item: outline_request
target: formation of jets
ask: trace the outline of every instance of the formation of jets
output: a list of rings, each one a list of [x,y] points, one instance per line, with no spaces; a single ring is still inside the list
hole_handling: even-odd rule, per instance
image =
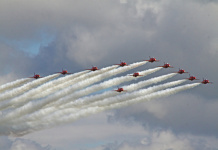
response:
[[[151,57],[149,55],[149,60],[145,60],[143,61],[147,61],[152,63],[155,62],[159,62],[160,60],[155,59],[157,58]],[[173,66],[172,66],[168,63],[164,63],[164,65],[163,66],[159,66],[157,67],[169,68],[173,68]],[[122,67],[127,66],[128,66],[126,62],[122,61],[120,61],[120,64],[116,64],[114,65],[118,65]],[[189,74],[189,78],[186,78],[186,79],[191,81],[196,80],[200,80],[195,78],[197,77],[193,76],[190,76],[190,74]],[[63,68],[61,72],[57,72],[55,73],[60,73],[64,75],[68,74],[72,74],[73,73],[68,73],[68,71],[67,70],[63,70]],[[188,73],[184,69],[180,69],[180,67],[178,72],[175,72],[179,74]],[[204,84],[213,83],[208,80],[209,79],[204,79],[203,77],[203,81],[200,83]],[[97,66],[92,66],[92,68],[90,69],[85,69],[88,70],[92,71],[101,70],[96,67]],[[42,78],[39,74],[35,74],[35,72],[33,77],[28,77],[31,78],[36,78],[34,79]],[[142,76],[144,75],[141,75],[137,72],[136,72],[131,75],[129,75],[135,77]],[[117,92],[122,92],[127,91],[122,88],[118,88],[117,90],[113,90]]]

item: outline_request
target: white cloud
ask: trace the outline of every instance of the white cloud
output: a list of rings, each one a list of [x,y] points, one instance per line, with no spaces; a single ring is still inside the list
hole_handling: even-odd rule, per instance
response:
[[[126,140],[119,143],[115,142],[113,143],[109,143],[93,149],[94,150],[105,150],[109,149],[114,150],[136,150],[134,149],[141,150],[145,150],[143,149],[150,150],[181,150],[188,149],[186,150],[212,149],[216,149],[218,145],[217,142],[218,139],[214,137],[195,136],[187,134],[175,135],[172,131],[168,130],[154,130],[150,130],[144,135],[145,137],[138,140]]]
[[[48,144],[58,149],[65,149],[67,150],[73,147],[76,149],[88,149],[99,146],[100,145],[108,142],[109,141],[113,141],[115,140],[120,141],[130,139],[136,137],[143,137],[143,135],[148,131],[144,131],[143,127],[139,125],[135,124],[136,125],[131,127],[129,126],[124,126],[118,123],[116,124],[108,124],[107,119],[107,113],[98,113],[100,114],[93,115],[89,117],[84,118],[72,123],[72,124],[67,125],[50,129],[44,130],[29,134],[30,135],[25,135],[24,138],[30,138],[35,141],[42,144]]]
[[[1,136],[0,139],[0,149],[5,150],[10,150],[10,148],[13,142],[8,139],[7,137],[3,136]]]
[[[198,95],[192,94],[188,91],[185,93],[180,93],[172,96],[154,100],[147,102],[142,103],[139,105],[135,105],[115,111],[115,114],[110,116],[109,120],[111,120],[114,122],[120,122],[124,124],[128,123],[137,122],[141,124],[145,127],[150,126],[156,128],[160,127],[166,129],[170,127],[173,131],[180,133],[191,133],[195,135],[207,135],[216,136],[218,132],[216,125],[218,122],[216,115],[214,115],[218,113],[217,107],[218,107],[217,99],[206,99]],[[203,84],[202,87],[203,89]]]
[[[95,33],[91,32],[82,29],[81,31],[80,28],[78,32],[78,29],[74,35],[77,38],[71,38],[67,39],[68,50],[66,54],[66,56],[70,59],[75,61],[79,64],[85,66],[91,66],[87,64],[89,64],[93,65],[104,60],[102,59],[107,56],[108,45],[108,41],[105,39],[109,39],[105,36],[104,32],[99,31],[93,32]]]
[[[16,139],[13,143],[10,149],[11,150],[23,150],[27,149],[32,150],[51,150],[51,147],[47,146],[43,147],[39,144],[35,142],[30,140],[22,139],[18,138],[20,139]]]
[[[120,0],[120,3],[123,4],[127,3],[127,0]]]
[[[0,85],[2,85],[12,81],[16,79],[16,75],[13,74],[11,73],[3,76],[1,76],[0,81]]]
[[[28,150],[26,149],[31,150],[52,150],[52,148],[51,147],[47,145],[48,146],[42,146],[39,144],[33,141],[27,139],[17,138],[15,140],[7,138],[8,137],[1,136],[0,141],[0,149],[3,150]]]

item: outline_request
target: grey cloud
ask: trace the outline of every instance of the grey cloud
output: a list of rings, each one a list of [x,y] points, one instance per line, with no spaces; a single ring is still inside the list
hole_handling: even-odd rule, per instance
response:
[[[9,73],[13,72],[15,75],[15,72],[18,76],[22,75],[22,72],[28,68],[29,68],[29,63],[26,63],[30,60],[29,59],[28,55],[21,51],[18,51],[16,50],[12,47],[8,45],[0,43],[0,51],[1,53],[0,58],[1,62],[0,66],[2,69],[1,75],[2,74]]]
[[[83,2],[84,1],[76,1],[78,0],[72,1],[66,0],[61,2],[59,1],[48,2],[50,1],[45,2],[41,0],[35,2],[31,2],[26,0],[23,0],[19,2],[11,0],[13,1],[1,1],[1,8],[0,19],[2,23],[0,30],[1,35],[10,38],[14,39],[27,38],[31,37],[36,39],[42,29],[48,29],[45,31],[50,31],[55,33],[65,29],[69,29],[71,27],[75,24],[92,26],[96,27],[103,24],[111,24],[106,18],[116,18],[113,10],[117,7],[118,2],[114,1],[108,1],[100,2],[95,0]],[[117,9],[114,11],[118,11]]]
[[[145,150],[143,149],[150,150],[166,149],[169,150],[181,150],[185,149],[194,150],[202,150],[209,149],[214,150],[217,148],[216,139],[214,138],[210,138],[202,136],[194,136],[187,134],[177,135],[172,132],[169,130],[155,130],[157,131],[152,131],[147,133],[144,138],[132,140],[133,141],[127,140],[123,141],[119,143],[118,142],[110,143],[104,145],[101,147],[95,149],[98,150],[135,150],[133,149],[141,150]]]
[[[116,122],[116,121],[131,125],[134,122],[138,122],[145,127],[149,126],[152,128],[161,128],[166,129],[171,128],[174,132],[179,133],[191,133],[195,135],[204,135],[217,136],[218,131],[217,128],[218,121],[216,115],[218,113],[217,108],[218,103],[215,101],[208,101],[201,98],[201,97],[190,94],[179,94],[167,98],[163,98],[144,103],[140,105],[128,106],[132,109],[125,108],[115,111],[115,115],[109,116],[108,121],[111,122]]]
[[[52,5],[44,5],[41,9],[31,10],[33,16],[29,18],[34,20],[35,16],[41,16],[40,21],[27,21],[33,25],[38,24],[40,28],[47,24],[45,16],[39,14],[47,12],[50,16],[48,26],[58,32],[51,31],[51,34],[55,34],[58,38],[51,42],[48,47],[43,47],[43,52],[39,53],[39,63],[41,65],[40,61],[44,61],[45,65],[53,63],[57,61],[64,63],[64,58],[69,63],[75,62],[86,67],[90,63],[94,65],[105,63],[105,65],[120,60],[120,59],[132,62],[150,55],[158,57],[165,61],[169,61],[177,66],[184,67],[203,76],[209,76],[201,73],[203,67],[205,72],[210,71],[205,67],[207,63],[214,64],[216,60],[207,61],[201,58],[214,57],[204,50],[211,46],[211,52],[216,54],[216,39],[216,32],[215,27],[218,22],[214,19],[216,16],[215,10],[217,6],[210,6],[194,4],[190,2],[184,3],[180,1],[148,1],[144,2],[140,1],[133,2],[129,2],[125,5],[108,1],[99,3],[95,7],[93,1],[86,5],[82,2],[74,1],[66,1],[66,3],[56,3]],[[21,16],[32,7],[38,6],[40,2],[31,3],[24,1],[28,4],[24,6],[21,5],[15,9],[10,3],[4,4],[7,6],[19,11]],[[35,30],[37,34],[40,29],[33,26],[31,30]],[[45,51],[50,56],[43,57]],[[23,30],[19,29],[24,35],[27,33]],[[19,10],[20,7],[23,7],[27,9]],[[37,35],[31,33],[31,37]],[[208,10],[203,12],[202,8]],[[20,27],[15,23],[10,23],[12,24]],[[27,22],[18,20],[18,22]],[[7,11],[11,9],[3,9]],[[53,62],[51,60],[55,57]]]
[[[10,148],[13,142],[6,137],[5,136],[1,136],[0,139],[0,149],[5,150],[10,150]]]
[[[2,136],[1,135],[0,142],[0,149],[5,150],[22,150],[26,149],[33,150],[52,150],[52,147],[48,145],[46,146],[42,146],[39,144],[33,141],[25,139],[18,138],[14,140],[12,140],[6,137]]]
[[[35,142],[30,140],[22,139],[19,138],[15,140],[12,145],[10,149],[11,150],[22,150],[26,149],[37,150],[50,150],[53,149],[49,146],[44,146],[46,147],[39,145],[41,144],[39,144]]]

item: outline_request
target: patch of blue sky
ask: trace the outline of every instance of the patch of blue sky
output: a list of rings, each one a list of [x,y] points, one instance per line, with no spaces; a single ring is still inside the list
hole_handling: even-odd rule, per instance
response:
[[[35,56],[39,53],[40,49],[40,47],[45,46],[46,46],[52,41],[53,41],[55,36],[53,35],[48,34],[42,31],[41,33],[40,31],[40,34],[39,38],[27,39],[18,40],[8,39],[0,36],[0,42],[4,43],[8,45],[17,50],[20,50],[25,52],[29,55],[31,56]]]

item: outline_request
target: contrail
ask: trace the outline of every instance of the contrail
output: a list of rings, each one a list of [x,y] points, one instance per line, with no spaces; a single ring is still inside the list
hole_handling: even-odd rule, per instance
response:
[[[87,71],[90,73],[84,74],[82,76],[82,73],[79,77],[75,78],[69,78],[69,80],[66,79],[63,83],[52,87],[52,88],[47,89],[32,97],[32,99],[36,99],[44,97],[49,95],[57,91],[70,86],[74,84],[84,80],[88,78],[90,78],[97,75],[107,72],[114,69],[118,67],[117,65],[112,65],[114,66],[110,66],[94,72],[91,72]],[[88,70],[84,71],[84,72],[88,72],[86,71]]]
[[[133,104],[145,101],[149,101],[153,99],[158,99],[156,98],[164,97],[175,94],[179,92],[193,88],[201,84],[202,83],[191,83],[193,84],[188,84],[176,87],[163,90],[152,93],[145,96],[138,97],[134,99],[122,102],[115,103],[105,107],[107,109],[118,108],[132,104]]]
[[[44,123],[46,124],[47,120],[49,124],[47,124],[48,126],[52,125],[49,123],[53,123],[53,125],[56,125],[56,123],[60,124],[68,122],[72,122],[72,121],[80,118],[80,117],[88,115],[98,113],[96,112],[104,111],[110,109],[118,108],[141,102],[156,99],[161,97],[165,97],[188,89],[193,88],[201,84],[202,83],[194,83],[192,84],[188,84],[172,88],[170,88],[152,93],[150,94],[141,96],[127,101],[123,100],[121,102],[117,101],[117,103],[109,104],[111,105],[105,104],[107,105],[89,107],[89,108],[81,110],[81,113],[79,110],[77,114],[73,113],[70,112],[72,112],[71,109],[61,111],[62,115],[58,114],[61,112],[57,112],[56,114],[53,114],[49,117],[45,117],[44,119]],[[57,117],[58,116],[63,116],[61,117]],[[57,116],[56,115],[57,113]]]
[[[157,77],[152,78],[148,80],[142,81],[138,83],[133,84],[125,86],[123,88],[129,91],[131,91],[135,89],[139,89],[146,86],[160,82],[170,78],[178,74],[176,73],[169,73],[171,74],[164,75]]]
[[[98,74],[103,73],[107,71],[109,71],[118,67],[115,65],[101,69],[101,71],[92,72],[87,74],[84,73],[90,72],[88,70],[63,77],[53,81],[51,81],[40,86],[35,89],[33,89],[24,94],[14,98],[8,101],[6,101],[0,105],[0,110],[4,109],[10,106],[14,106],[12,107],[15,108],[21,106],[25,103],[34,99],[40,98],[46,96],[59,90],[65,88],[69,86],[85,79],[86,78],[92,77]],[[80,77],[77,77],[78,76]],[[76,78],[73,78],[74,77]],[[67,80],[69,81],[66,81]]]
[[[59,108],[63,108],[77,106],[86,105],[95,101],[99,101],[104,99],[107,98],[115,96],[119,94],[119,93],[112,91],[107,91],[105,92],[100,94],[88,96],[88,97],[81,98],[66,104],[62,103],[65,105],[59,107]],[[176,73],[169,73],[171,74],[164,75],[157,77],[152,78],[148,80],[143,81],[136,83],[131,84],[127,86],[124,86],[124,90],[125,89],[129,92],[140,89],[141,88],[148,86],[152,84],[160,82],[170,78],[176,75]]]
[[[47,83],[44,84],[36,89],[33,89],[33,93],[35,91],[36,94],[32,95],[31,94],[31,99],[36,99],[46,96],[50,94],[49,92],[47,94],[46,91],[50,91],[52,90],[49,88],[52,88],[59,85],[60,84],[64,84],[70,80],[77,78],[91,71],[88,70],[84,70],[86,71],[83,71],[76,73],[64,76],[53,81],[51,81]],[[40,94],[36,91],[39,89],[41,90],[40,93]]]
[[[122,107],[141,102],[156,99],[160,97],[163,97],[171,95],[181,91],[196,87],[197,86],[201,84],[199,83],[195,83],[191,84],[188,84],[172,88],[170,88],[156,92],[146,95],[145,95],[135,98],[125,101],[126,100],[118,101],[115,103],[108,105],[108,104],[100,106],[95,106],[80,110],[75,113],[75,110],[71,108],[69,109],[62,110],[43,118],[43,120],[37,120],[30,122],[24,122],[23,124],[19,124],[15,125],[16,130],[15,134],[19,134],[19,132],[23,134],[34,131],[54,126],[74,121],[82,117],[83,117],[103,111],[111,109],[118,108]]]
[[[34,99],[36,99],[44,97],[57,91],[62,89],[79,82],[79,81],[83,81],[84,79],[92,77],[97,75],[101,73],[104,73],[113,69],[117,68],[119,66],[114,65],[109,67],[104,68],[99,71],[92,72],[88,73],[86,72],[90,72],[88,70],[77,73],[63,77],[53,81],[51,81],[40,86],[35,89],[33,89],[24,94],[14,98],[1,104],[0,106],[0,110],[4,109],[10,106],[14,106],[12,107],[15,108],[24,105],[25,103]]]
[[[117,101],[119,102],[123,100],[127,101],[138,97],[143,96],[146,94],[149,94],[155,92],[159,90],[161,90],[174,86],[184,83],[184,82],[188,80],[184,79],[182,80],[174,81],[160,85],[151,87],[146,89],[144,89],[130,93],[122,94],[124,95],[116,95],[118,96],[102,99],[101,101],[92,103],[93,104],[87,105],[83,105],[82,109],[95,106],[110,105],[112,103],[116,103]],[[42,109],[29,116],[28,118],[22,120],[28,121],[37,120],[43,116],[46,116],[51,113],[57,110],[57,108],[53,107],[51,108],[47,109]],[[75,111],[77,111],[82,107],[76,107]],[[82,100],[84,98],[81,98],[81,102]],[[70,107],[72,108],[72,104]],[[62,111],[61,109],[60,111]]]
[[[42,84],[43,83],[44,83],[59,76],[61,74],[55,74],[42,78],[38,79],[31,82],[27,83],[20,87],[18,87],[5,93],[0,94],[0,101],[2,101],[6,99],[12,98],[21,94],[29,90],[30,90],[30,89]]]
[[[149,69],[144,71],[138,72],[140,75],[145,76],[160,70],[163,68],[157,67],[155,68]]]
[[[129,92],[140,89],[147,86],[161,82],[173,77],[178,74],[174,73],[171,73],[169,74],[163,75],[156,77],[154,77],[150,79],[138,82],[139,83],[135,83],[125,86],[122,87],[127,90]]]
[[[102,100],[91,104],[86,107],[95,106],[102,106],[109,105],[113,103],[120,102],[125,100],[126,101],[149,94],[153,93],[157,91],[161,90],[174,86],[184,83],[184,82],[188,80],[184,79],[182,80],[174,81],[167,83],[151,87],[145,89],[141,89],[141,90],[129,93],[126,93],[121,95],[117,95],[117,96],[105,99]]]
[[[117,69],[109,71],[91,78],[78,83],[73,86],[69,87],[58,92],[46,98],[39,100],[35,101],[31,101],[23,106],[12,111],[6,114],[0,118],[0,122],[4,122],[20,116],[34,112],[38,110],[44,106],[52,102],[56,101],[61,98],[72,93],[72,91],[74,91],[83,88],[96,82],[100,81],[104,79],[115,75],[132,69],[145,64],[148,63],[143,61],[144,62],[139,62],[132,64],[128,65],[130,66],[121,67]]]
[[[60,100],[55,103],[52,103],[52,106],[59,106],[63,104],[68,105],[68,102],[71,102],[83,96],[85,96],[94,92],[104,89],[121,84],[122,83],[130,81],[135,79],[136,78],[128,75],[127,75],[125,76],[114,78],[104,82],[91,86],[79,91],[73,93],[65,97],[60,99]],[[149,69],[138,73],[142,75],[144,76],[144,77],[149,74],[153,73],[161,69],[160,67],[151,69]]]
[[[5,84],[0,86],[0,93],[5,92],[3,91],[9,90],[22,85],[23,84],[24,84],[32,79],[28,78],[22,78],[24,79],[19,79],[15,81]]]
[[[39,98],[47,95],[44,94],[46,93],[45,90],[47,90],[53,87],[55,87],[59,85],[59,84],[63,84],[63,82],[67,82],[67,80],[69,80],[73,78],[75,78],[88,72],[90,71],[85,70],[87,71],[84,71],[70,75],[59,78],[55,80],[50,81],[50,82],[45,83],[42,85],[23,94],[4,102],[0,103],[0,110],[4,109],[10,106],[14,106],[12,107],[15,108],[23,105],[27,102],[31,100],[36,98],[37,97]],[[51,91],[50,89],[49,91]]]

